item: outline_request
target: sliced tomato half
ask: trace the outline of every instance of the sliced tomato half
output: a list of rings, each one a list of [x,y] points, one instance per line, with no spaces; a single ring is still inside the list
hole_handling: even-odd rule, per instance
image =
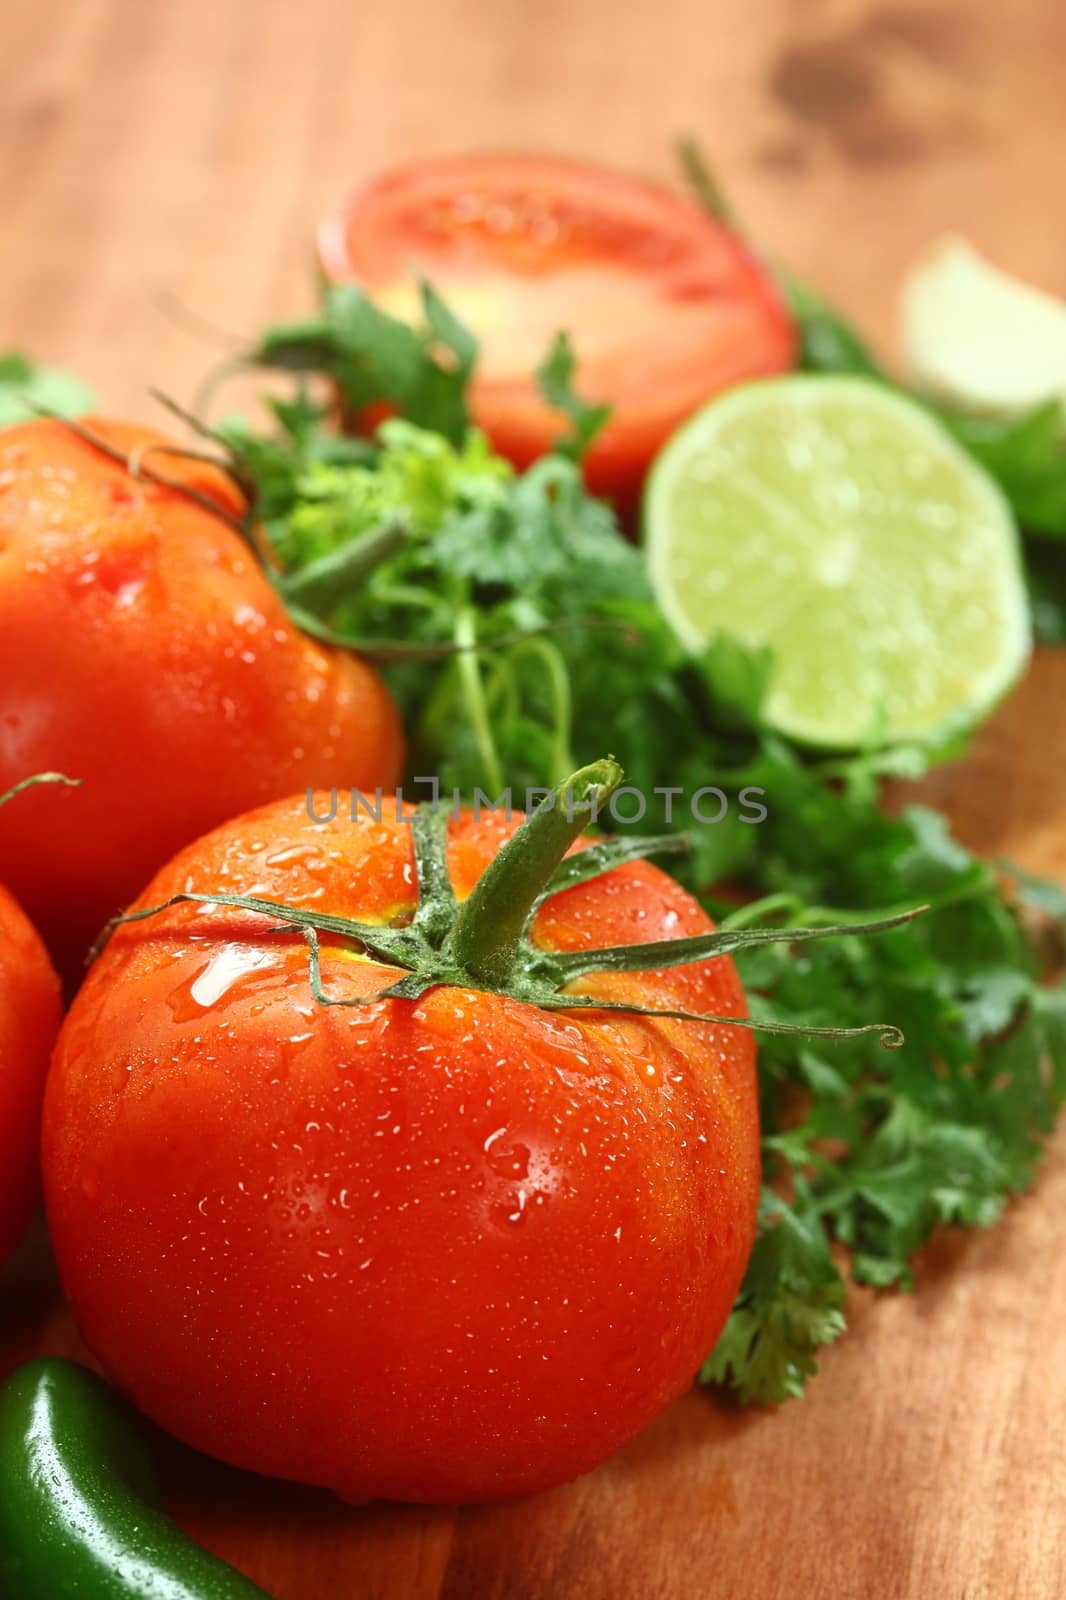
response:
[[[797,354],[795,328],[771,274],[742,240],[687,199],[667,189],[592,166],[533,156],[485,155],[433,161],[385,174],[359,190],[319,229],[319,258],[330,281],[358,280],[384,309],[413,321],[419,316],[419,279],[428,278],[479,339],[481,352],[472,395],[474,416],[501,451],[523,467],[551,446],[565,424],[540,398],[533,375],[556,331],[568,331],[578,358],[577,387],[585,399],[610,402],[614,414],[585,462],[590,484],[597,491],[631,504],[653,454],[679,423],[709,397],[744,380],[789,369]]]

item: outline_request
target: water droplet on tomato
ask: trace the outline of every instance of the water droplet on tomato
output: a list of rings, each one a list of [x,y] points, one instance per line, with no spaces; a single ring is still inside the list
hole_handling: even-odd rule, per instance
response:
[[[491,1149],[486,1145],[489,1167],[498,1176],[520,1181],[528,1177],[530,1162],[530,1150],[528,1146],[520,1142],[514,1143],[494,1143]]]
[[[225,945],[202,965],[190,980],[176,988],[168,998],[170,1010],[176,1021],[190,1021],[214,1006],[251,972],[274,965],[276,958],[274,952],[243,944],[232,943]]]
[[[489,1206],[488,1213],[490,1220],[497,1226],[505,1230],[509,1230],[524,1223],[526,1213],[526,1199],[524,1190],[519,1190],[512,1195]]]

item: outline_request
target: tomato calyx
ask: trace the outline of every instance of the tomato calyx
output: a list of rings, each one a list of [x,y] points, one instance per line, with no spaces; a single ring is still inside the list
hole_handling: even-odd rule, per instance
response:
[[[59,784],[69,787],[79,787],[82,779],[74,779],[58,772],[48,771],[31,775],[18,782],[0,796],[0,808],[17,796],[33,786],[41,784]]]
[[[622,768],[610,757],[578,770],[529,815],[493,859],[462,903],[456,899],[446,861],[448,809],[431,802],[418,807],[411,820],[418,892],[415,911],[406,926],[383,926],[240,893],[180,892],[159,905],[128,912],[111,919],[88,957],[92,962],[118,926],[150,919],[178,904],[191,903],[241,909],[272,919],[262,934],[299,930],[308,948],[310,989],[317,1004],[360,1008],[387,999],[418,1001],[429,989],[441,986],[470,989],[504,996],[550,1011],[609,1011],[747,1028],[762,1032],[842,1040],[875,1034],[884,1048],[897,1048],[905,1042],[900,1028],[882,1022],[847,1028],[790,1025],[766,1019],[704,1013],[603,998],[570,987],[594,973],[659,970],[697,963],[755,946],[877,934],[908,922],[929,908],[922,906],[875,920],[813,927],[723,927],[712,932],[670,940],[568,952],[549,951],[533,943],[530,930],[537,910],[548,898],[635,860],[686,847],[684,836],[603,838],[574,856],[566,853],[622,781]],[[370,995],[341,996],[326,990],[321,971],[321,936],[339,937],[355,952],[400,971],[402,975]]]
[[[527,935],[533,910],[572,843],[597,816],[600,804],[607,801],[622,781],[622,768],[610,757],[575,772],[562,789],[555,791],[554,804],[534,810],[520,829],[489,864],[458,911],[445,943],[452,957],[462,969],[478,979],[496,986],[506,985],[525,964],[522,959],[529,947]]]

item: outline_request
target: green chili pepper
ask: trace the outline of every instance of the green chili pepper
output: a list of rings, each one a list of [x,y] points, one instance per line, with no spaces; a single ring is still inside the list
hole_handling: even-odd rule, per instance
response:
[[[104,1382],[80,1365],[60,1359],[41,1359],[20,1367],[0,1387],[0,1592],[6,1600],[244,1600],[263,1599],[265,1591],[187,1538],[161,1510],[152,1462],[133,1413]]]

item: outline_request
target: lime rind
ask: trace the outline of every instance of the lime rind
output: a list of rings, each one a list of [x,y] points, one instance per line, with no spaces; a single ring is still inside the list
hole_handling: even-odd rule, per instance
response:
[[[1018,537],[1009,508],[997,486],[924,409],[869,379],[801,375],[768,380],[731,391],[701,410],[668,441],[653,467],[645,494],[645,541],[650,574],[662,610],[684,644],[696,652],[718,633],[772,652],[774,664],[763,712],[765,722],[798,742],[830,750],[909,741],[936,742],[946,728],[985,716],[1020,676],[1031,653],[1031,627]]]

